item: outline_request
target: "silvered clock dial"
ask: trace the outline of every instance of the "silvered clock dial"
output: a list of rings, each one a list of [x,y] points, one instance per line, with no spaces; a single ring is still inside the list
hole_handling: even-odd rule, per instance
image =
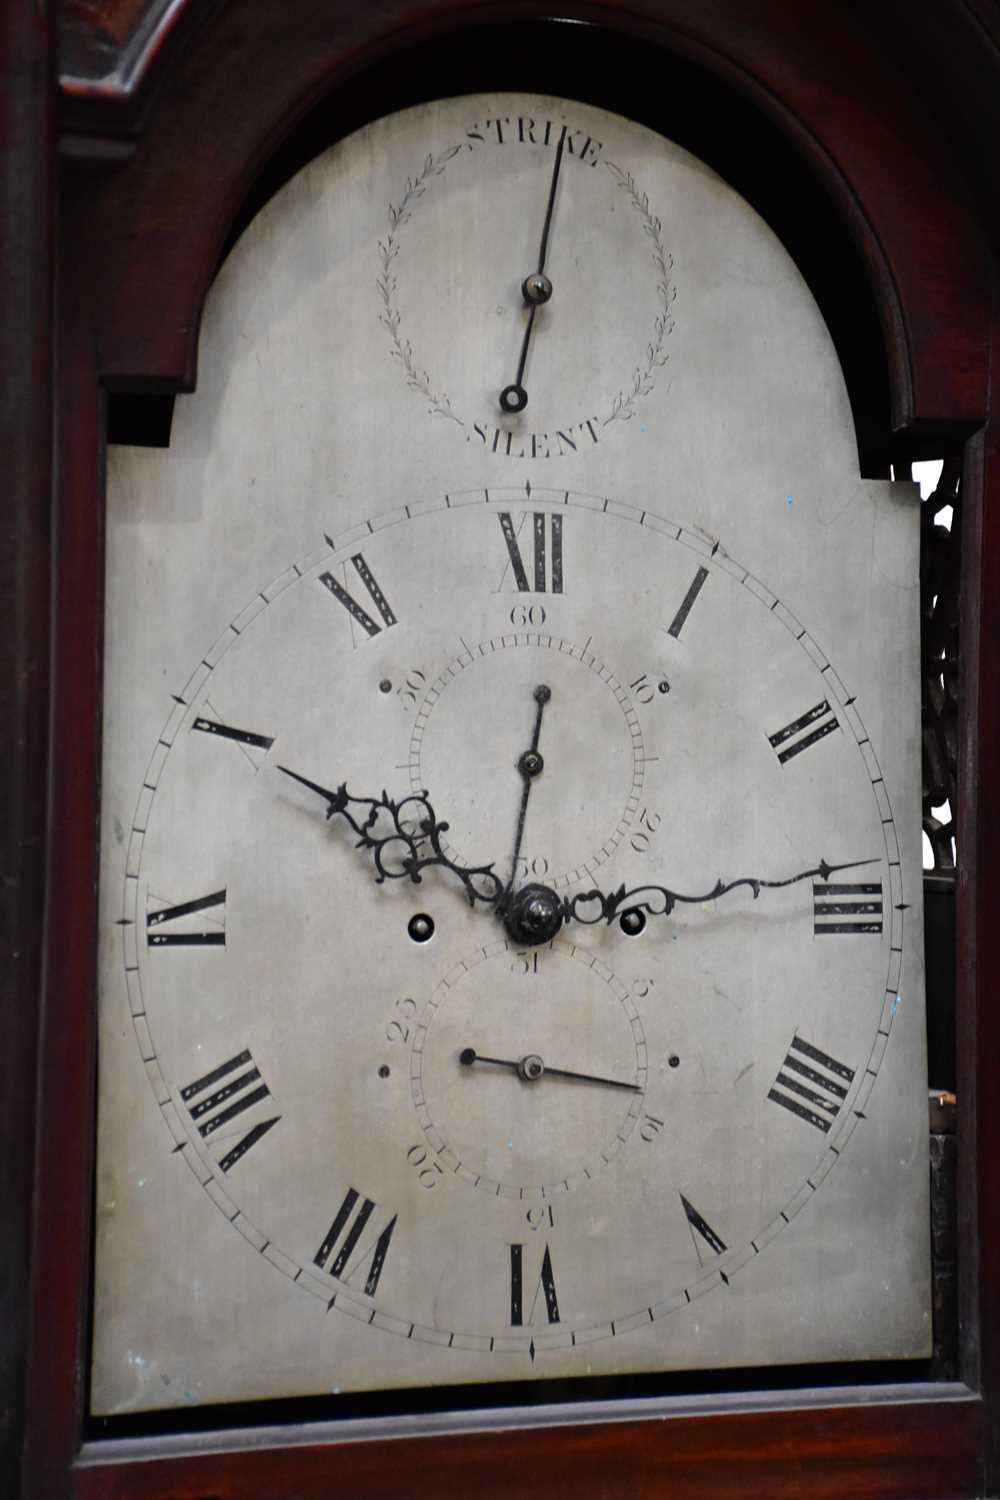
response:
[[[509,97],[452,100],[374,124],[307,168],[263,212],[225,266],[205,317],[201,391],[178,416],[172,450],[115,459],[109,528],[99,1225],[94,1407],[98,1412],[329,1391],[923,1354],[927,1343],[917,782],[916,515],[910,487],[858,482],[843,387],[818,313],[780,248],[744,203],[683,152],[629,122],[563,101]],[[609,288],[621,279],[613,333],[580,318],[585,286]],[[662,384],[674,275],[686,309]],[[703,401],[713,382],[732,405],[709,423]],[[778,409],[782,430],[763,443],[760,424]]]

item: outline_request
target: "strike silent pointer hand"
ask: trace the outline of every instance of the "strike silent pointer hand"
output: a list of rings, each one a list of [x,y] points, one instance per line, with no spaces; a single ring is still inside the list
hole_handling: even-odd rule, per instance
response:
[[[536,271],[525,278],[521,290],[525,305],[529,308],[529,315],[522,342],[515,382],[502,390],[499,396],[499,406],[505,413],[515,414],[525,409],[529,398],[522,382],[537,307],[548,301],[552,295],[552,285],[544,270],[556,192],[565,142],[564,130],[557,147]]]
[[[470,1066],[478,1062],[511,1069],[525,1082],[536,1082],[544,1076],[561,1078],[591,1083],[636,1092],[644,1092],[639,1084],[553,1067],[545,1063],[538,1054],[529,1054],[519,1060],[499,1059],[478,1054],[473,1048],[465,1048],[459,1055],[460,1064]]]

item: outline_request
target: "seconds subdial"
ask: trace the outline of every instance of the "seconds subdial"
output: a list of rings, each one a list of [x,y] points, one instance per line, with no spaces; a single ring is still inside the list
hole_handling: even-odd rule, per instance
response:
[[[638,812],[646,759],[640,723],[627,689],[591,649],[590,639],[582,645],[545,632],[517,631],[465,647],[430,685],[418,709],[410,740],[409,769],[413,792],[430,787],[448,788],[448,853],[467,863],[473,851],[506,850],[523,780],[519,769],[536,684],[551,684],[552,699],[544,715],[544,770],[533,793],[513,883],[539,879],[554,890],[583,883],[615,850]],[[467,763],[470,743],[476,745],[481,777],[457,780],[453,767]],[[589,746],[590,774],[582,781],[578,767],[587,764]]]

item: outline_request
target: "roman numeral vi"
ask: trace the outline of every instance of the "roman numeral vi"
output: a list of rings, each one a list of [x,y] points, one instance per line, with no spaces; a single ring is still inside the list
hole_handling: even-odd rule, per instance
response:
[[[527,1314],[527,1323],[532,1323],[540,1292],[544,1299],[547,1320],[551,1324],[560,1322],[559,1310],[551,1256],[547,1243],[543,1255],[539,1275]],[[510,1254],[510,1322],[513,1327],[523,1326],[525,1319],[525,1290],[524,1245],[512,1242],[509,1246]]]

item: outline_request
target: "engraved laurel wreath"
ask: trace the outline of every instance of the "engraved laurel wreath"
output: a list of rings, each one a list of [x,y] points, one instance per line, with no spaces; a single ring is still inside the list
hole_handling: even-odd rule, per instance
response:
[[[375,285],[382,308],[379,319],[389,334],[391,356],[403,370],[407,385],[425,399],[429,415],[442,417],[463,427],[467,424],[456,411],[450,397],[436,383],[415,356],[411,342],[403,330],[395,266],[400,252],[400,231],[411,219],[414,209],[434,179],[444,174],[447,164],[463,149],[457,144],[436,155],[428,153],[418,174],[408,179],[399,203],[388,205],[388,232],[378,242],[380,269]],[[630,384],[619,389],[601,420],[601,426],[632,419],[640,402],[654,390],[656,372],[670,360],[664,344],[675,326],[671,310],[677,291],[672,279],[673,259],[664,246],[661,220],[651,210],[646,192],[640,192],[631,173],[609,160],[601,164],[614,175],[618,189],[625,193],[642,222],[642,230],[649,243],[649,253],[657,274],[657,309],[646,344],[645,358],[634,366]]]

